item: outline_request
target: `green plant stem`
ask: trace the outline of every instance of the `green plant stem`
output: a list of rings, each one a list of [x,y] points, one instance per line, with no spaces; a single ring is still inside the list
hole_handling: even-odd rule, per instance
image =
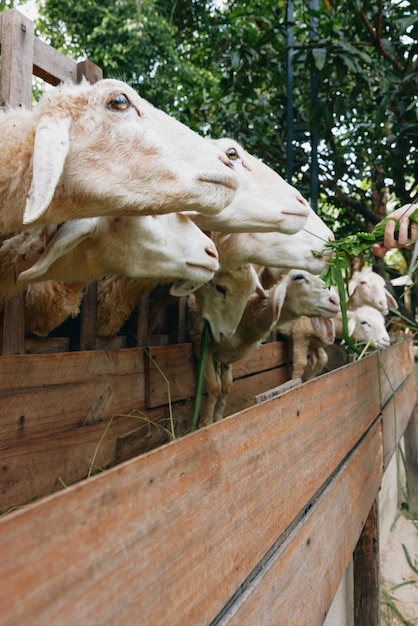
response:
[[[199,356],[197,376],[197,385],[192,425],[192,430],[197,430],[199,426],[200,412],[201,403],[203,392],[204,378],[208,353],[208,345],[210,336],[211,336],[209,323],[205,320],[205,322],[202,331],[199,352]]]

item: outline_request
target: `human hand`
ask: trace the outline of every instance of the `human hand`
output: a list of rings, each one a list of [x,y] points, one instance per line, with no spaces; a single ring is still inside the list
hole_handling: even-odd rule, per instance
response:
[[[383,257],[389,249],[396,248],[405,248],[413,244],[418,237],[418,223],[409,221],[409,216],[418,208],[418,204],[406,204],[393,212],[388,217],[397,219],[389,219],[385,228],[383,244],[373,244],[372,251],[376,256]],[[399,230],[395,237],[395,229],[399,223]]]

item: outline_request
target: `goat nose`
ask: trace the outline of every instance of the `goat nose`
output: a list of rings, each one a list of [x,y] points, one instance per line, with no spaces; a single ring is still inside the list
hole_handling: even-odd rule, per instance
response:
[[[214,246],[209,246],[209,245],[205,247],[205,251],[207,254],[207,255],[216,260],[219,260],[219,258],[217,250]]]
[[[298,195],[297,194],[296,199],[297,201],[304,206],[309,207],[309,205],[308,203],[302,196]]]
[[[340,303],[339,298],[333,295],[329,297],[329,299],[330,303],[335,304],[333,305],[339,306]]]

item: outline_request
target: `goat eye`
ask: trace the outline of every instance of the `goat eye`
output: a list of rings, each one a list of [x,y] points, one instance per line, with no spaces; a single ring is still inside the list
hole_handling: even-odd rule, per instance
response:
[[[296,281],[300,281],[304,280],[304,276],[302,274],[298,274],[294,276],[294,280]]]
[[[227,292],[227,289],[221,285],[216,285],[216,291],[222,295],[225,296]]]
[[[130,106],[130,101],[125,95],[121,93],[116,93],[118,94],[113,95],[109,101],[107,106],[110,110],[119,111],[127,110]]]
[[[232,161],[237,160],[239,157],[239,155],[236,149],[235,148],[231,148],[226,151],[226,156]]]
[[[361,283],[359,284],[363,285],[367,284],[367,282],[363,280],[359,282]]]

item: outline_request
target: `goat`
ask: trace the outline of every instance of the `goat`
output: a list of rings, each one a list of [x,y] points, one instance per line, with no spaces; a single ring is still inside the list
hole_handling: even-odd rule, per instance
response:
[[[377,308],[385,317],[388,313],[388,308],[398,309],[398,304],[396,300],[386,287],[385,281],[383,277],[373,271],[371,267],[364,266],[360,271],[356,271],[351,275],[348,285],[348,293],[347,308],[354,309],[365,304]]]
[[[238,186],[238,178],[222,150],[173,118],[152,106],[124,82],[105,78],[92,85],[85,81],[78,85],[67,85],[47,92],[33,110],[12,109],[0,114],[0,131],[2,151],[0,173],[0,234],[18,233],[25,224],[56,224],[67,220],[100,215],[133,215],[190,210],[216,214],[232,201]]]
[[[339,311],[339,298],[332,290],[324,288],[324,282],[318,277],[299,270],[292,270],[282,277],[281,281],[266,292],[259,290],[249,298],[235,333],[229,337],[214,337],[213,353],[220,374],[218,378],[213,359],[208,359],[205,373],[208,397],[201,416],[201,424],[204,425],[222,419],[228,394],[232,383],[232,364],[238,360],[243,358],[259,347],[262,340],[273,330],[302,314],[332,316]],[[197,352],[200,345],[199,320],[195,316],[191,335]]]
[[[156,279],[160,276],[201,281],[211,279],[219,267],[218,257],[215,245],[191,220],[182,214],[173,213],[164,215],[113,218],[107,217],[82,219],[64,223],[47,244],[48,235],[42,227],[35,227],[5,240],[0,248],[0,304],[29,285],[29,290],[26,296],[28,329],[39,334],[46,335],[69,316],[76,314],[86,285],[92,280],[100,278],[108,273]],[[35,310],[37,318],[41,317],[42,306],[44,306],[44,318],[41,332],[34,331],[34,325],[30,320],[30,310]],[[29,284],[41,282],[36,289]],[[56,283],[52,286],[47,284],[51,279]],[[42,288],[47,292],[42,297]],[[36,329],[42,325],[37,321]],[[63,281],[61,287],[56,281]],[[29,265],[29,269],[21,271]]]
[[[354,341],[361,344],[368,343],[374,348],[382,349],[390,345],[390,338],[385,327],[385,318],[376,308],[369,305],[364,305],[347,311],[348,323],[348,335]],[[342,318],[341,313],[335,317],[335,322],[336,338],[343,339]]]
[[[343,339],[342,317],[340,313],[331,320],[314,319],[302,316],[290,324],[279,328],[280,332],[292,338],[293,362],[292,378],[300,378],[304,381],[310,380],[324,368],[328,361],[327,346],[332,345],[336,339]],[[347,311],[348,325],[348,335],[355,342],[361,344],[368,343],[375,348],[384,348],[390,345],[390,339],[385,327],[385,318],[375,307],[364,305]],[[332,321],[332,326],[325,325]]]
[[[30,267],[18,275],[18,286],[41,280],[56,280],[72,282],[90,282],[108,274],[122,275],[130,277],[156,278],[169,275],[173,278],[183,278],[205,282],[211,279],[219,267],[218,255],[214,243],[185,215],[174,213],[164,215],[111,218],[107,217],[88,218],[66,222],[58,229],[47,245],[40,258]],[[12,248],[13,241],[8,241],[2,246]]]
[[[232,167],[239,177],[239,191],[229,205],[219,215],[205,216],[200,213],[191,215],[193,221],[203,229],[226,232],[273,232],[277,231],[289,234],[297,232],[305,225],[309,215],[313,212],[308,203],[297,190],[272,169],[265,164],[259,159],[245,151],[241,145],[232,139],[228,138],[210,140],[224,152]]]

